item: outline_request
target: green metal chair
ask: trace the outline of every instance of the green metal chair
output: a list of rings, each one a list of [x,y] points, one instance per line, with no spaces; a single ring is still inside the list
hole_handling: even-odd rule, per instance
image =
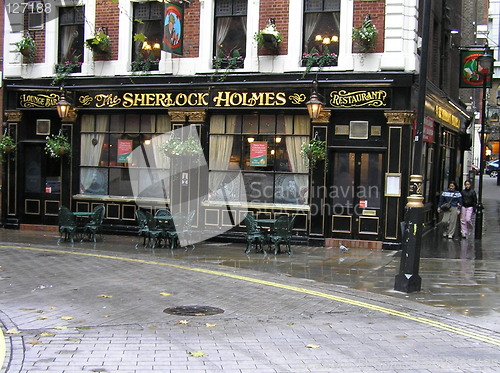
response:
[[[295,215],[289,220],[288,216],[282,215],[277,220],[273,227],[273,231],[270,236],[270,241],[274,246],[274,254],[276,255],[281,252],[280,247],[281,244],[285,244],[289,255],[291,254],[291,245],[292,231],[296,215]]]
[[[260,229],[257,224],[254,217],[250,214],[246,214],[244,221],[245,221],[247,233],[246,234],[246,247],[245,254],[250,253],[252,246],[256,246],[255,247],[256,252],[264,252],[263,246],[269,243],[267,231]]]
[[[90,220],[83,228],[83,233],[88,235],[90,240],[96,242],[96,233],[102,233],[102,225],[105,214],[105,205],[98,205],[93,209],[94,215],[91,216]]]
[[[169,242],[170,249],[172,249],[176,248],[179,244],[178,234],[175,226],[174,221],[178,221],[179,222],[178,218],[173,217],[172,219],[167,220],[165,224],[163,225],[162,229],[165,240]]]
[[[143,245],[145,248],[146,244],[146,240],[148,240],[148,245],[149,243],[150,237],[149,233],[148,220],[147,216],[144,211],[138,209],[135,211],[136,221],[138,225],[138,235],[139,237],[143,237]],[[137,243],[136,248],[138,245]]]
[[[161,246],[161,242],[164,237],[164,229],[157,224],[154,218],[150,212],[146,211],[145,214],[147,218],[148,236],[149,242],[150,244],[152,240],[152,244],[151,248],[153,248],[153,249],[157,246]]]
[[[75,217],[68,208],[64,206],[60,206],[58,215],[59,221],[59,225],[60,239],[64,237],[64,241],[70,240],[72,244],[74,241],[74,236],[77,232],[77,225]]]

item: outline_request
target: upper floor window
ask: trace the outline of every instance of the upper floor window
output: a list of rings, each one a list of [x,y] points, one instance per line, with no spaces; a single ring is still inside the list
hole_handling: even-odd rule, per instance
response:
[[[247,18],[247,0],[215,0],[215,18],[214,23],[215,27],[214,44],[214,55],[217,57],[245,57],[246,50]]]
[[[339,49],[340,25],[340,0],[304,0],[304,8],[305,12],[304,19],[304,30],[303,53],[311,53],[314,47],[319,53],[323,53],[327,50],[338,55]]]
[[[63,7],[59,8],[59,34],[58,57],[58,63],[73,62],[83,62],[84,42],[84,6],[75,6],[73,7]]]
[[[159,62],[161,58],[161,46],[163,34],[163,23],[164,3],[156,1],[149,1],[151,2],[134,3],[134,20],[139,20],[133,22],[133,35],[139,35],[140,37],[132,43],[133,47],[132,52],[132,70],[139,71],[157,70]]]

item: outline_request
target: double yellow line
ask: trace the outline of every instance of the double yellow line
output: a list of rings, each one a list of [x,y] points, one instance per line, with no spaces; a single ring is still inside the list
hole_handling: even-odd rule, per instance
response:
[[[418,323],[427,325],[496,346],[500,346],[500,339],[480,334],[469,330],[456,327],[424,317],[414,316],[408,313],[347,298],[299,287],[268,281],[262,280],[255,278],[217,271],[193,267],[189,267],[175,264],[144,260],[116,256],[59,250],[17,246],[0,246],[0,248],[8,248],[42,252],[58,253],[124,261],[150,265],[163,266],[206,274],[234,279],[277,288],[327,299],[337,302],[351,305],[379,312],[413,321]],[[5,351],[5,344],[2,349]],[[3,347],[0,343],[0,349]]]

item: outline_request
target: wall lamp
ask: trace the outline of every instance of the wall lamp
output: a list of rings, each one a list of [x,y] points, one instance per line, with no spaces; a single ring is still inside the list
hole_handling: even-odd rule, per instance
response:
[[[67,116],[71,107],[71,104],[67,101],[63,92],[60,97],[59,101],[56,103],[56,107],[58,114],[61,119],[65,119]]]
[[[310,99],[309,100],[306,104],[309,114],[310,118],[313,119],[317,119],[319,116],[324,107],[324,103],[320,100],[319,95],[317,92],[317,82],[315,79],[313,82],[313,88]]]

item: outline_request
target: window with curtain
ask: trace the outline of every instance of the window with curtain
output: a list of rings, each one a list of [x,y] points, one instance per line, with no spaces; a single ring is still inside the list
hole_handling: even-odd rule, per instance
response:
[[[313,48],[322,53],[327,50],[338,55],[339,51],[340,25],[340,4],[341,0],[304,0],[304,28],[303,53],[311,53]]]
[[[163,34],[163,20],[164,6],[163,2],[153,1],[148,2],[134,3],[134,16],[132,42],[132,66],[133,70],[157,70],[161,56],[161,46]],[[134,41],[134,35],[143,35],[144,37]]]
[[[66,61],[75,62],[83,62],[84,42],[84,6],[75,6],[71,7],[63,7],[59,8],[59,33],[58,56],[58,63],[65,63]],[[80,71],[80,67],[75,68],[74,72]]]
[[[214,56],[220,58],[228,57],[235,58],[240,56],[244,58],[246,53],[247,7],[247,0],[215,0],[214,41]]]
[[[168,188],[161,183],[165,169],[169,167],[168,160],[159,150],[162,140],[161,135],[171,130],[171,123],[168,115],[162,115],[131,113],[126,115],[122,114],[102,115],[82,115],[81,142],[80,182],[80,194],[124,196],[134,196],[133,190],[141,190],[140,197],[168,196]],[[149,167],[139,166],[134,158],[124,156],[128,151],[144,145],[144,151],[149,154],[148,161]],[[157,180],[159,183],[151,183],[152,179]],[[141,186],[145,181],[149,181],[147,185]],[[158,186],[164,190],[158,191]]]
[[[309,193],[308,172],[300,154],[301,145],[309,140],[310,120],[308,116],[248,114],[250,115],[215,115],[211,117],[210,124],[209,155],[209,200],[214,201],[235,201],[302,205],[307,204]],[[242,186],[235,181],[241,169],[242,175]],[[242,190],[246,193],[247,201],[242,201]]]

